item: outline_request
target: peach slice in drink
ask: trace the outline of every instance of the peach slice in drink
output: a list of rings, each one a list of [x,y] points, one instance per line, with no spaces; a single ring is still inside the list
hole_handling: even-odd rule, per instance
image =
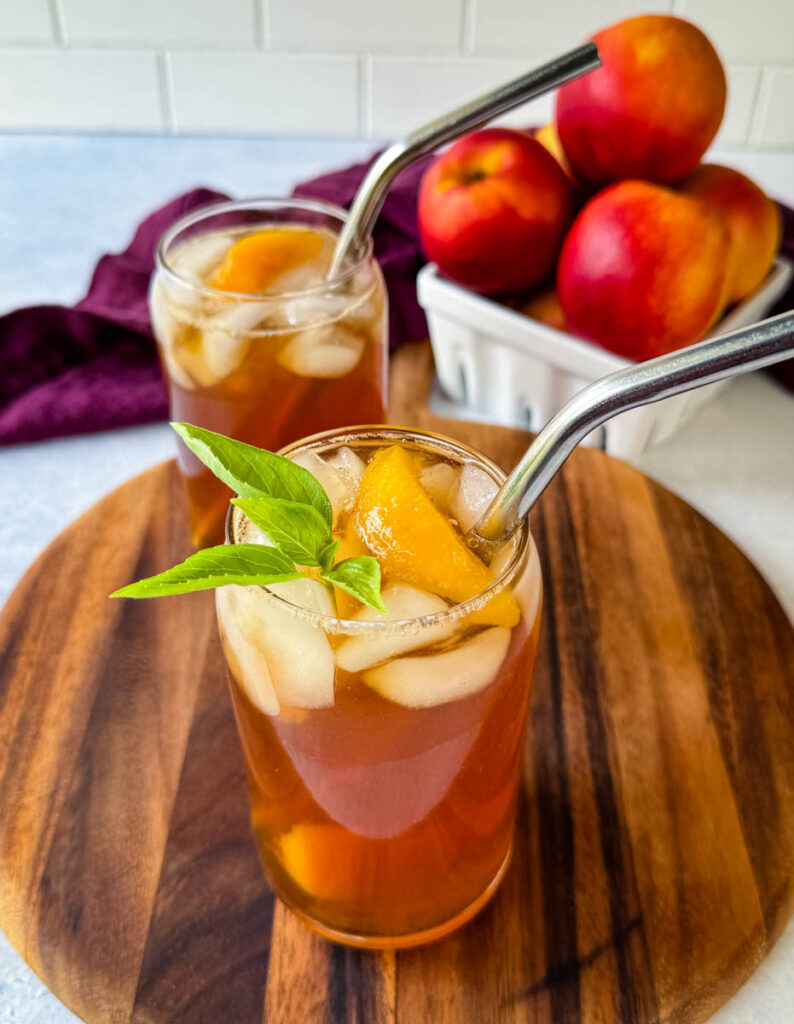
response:
[[[362,477],[354,512],[355,528],[377,557],[386,576],[397,578],[459,603],[474,597],[493,584],[494,579],[488,568],[466,545],[461,535],[435,505],[420,481],[418,468],[405,448],[394,446],[378,451],[368,464]],[[518,605],[509,593],[501,592],[469,617],[470,623],[513,628],[521,618]]]
[[[229,249],[223,262],[212,280],[213,287],[226,291],[245,294],[262,295],[270,291],[277,280],[298,266],[314,261],[321,253],[326,240],[320,233],[306,229],[278,228],[269,228],[242,237]]]

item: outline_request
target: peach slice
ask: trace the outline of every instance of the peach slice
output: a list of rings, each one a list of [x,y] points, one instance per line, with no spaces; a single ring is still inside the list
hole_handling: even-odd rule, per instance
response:
[[[285,869],[297,885],[317,899],[334,900],[352,900],[360,896],[362,891],[366,891],[365,874],[366,866],[361,840],[339,825],[311,824],[298,824],[280,837],[280,852]]]
[[[279,276],[292,269],[316,258],[322,251],[325,241],[322,235],[310,230],[286,228],[270,228],[241,237],[229,250],[223,262],[211,282],[214,287],[227,291],[248,294],[265,294]]]
[[[355,528],[379,560],[385,575],[403,580],[421,589],[460,602],[475,596],[493,583],[493,575],[467,546],[461,536],[435,505],[420,483],[417,467],[404,447],[392,446],[378,452],[365,468],[353,513]],[[520,608],[510,594],[503,591],[468,618],[470,623],[513,627],[520,619]]]

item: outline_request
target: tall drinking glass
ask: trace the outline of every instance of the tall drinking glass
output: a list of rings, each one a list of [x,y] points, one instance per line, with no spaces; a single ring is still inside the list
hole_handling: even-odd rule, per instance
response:
[[[307,578],[264,588],[228,586],[217,591],[218,616],[234,708],[248,768],[253,829],[263,869],[278,896],[312,928],[335,941],[372,948],[406,947],[439,938],[469,919],[495,891],[508,865],[512,846],[516,796],[541,605],[541,574],[536,550],[527,525],[482,575],[488,581],[481,592],[462,602],[452,601],[411,577],[410,558],[417,557],[426,576],[434,545],[429,517],[414,517],[406,510],[412,537],[398,572],[387,558],[381,562],[386,617]],[[327,432],[286,448],[281,452],[313,472],[331,498],[341,558],[365,551],[353,523],[376,512],[363,507],[367,468],[378,458],[379,488],[393,495],[392,508],[409,499],[392,465],[414,476],[439,511],[460,533],[505,476],[493,463],[467,446],[429,433],[375,427]],[[239,509],[232,510],[226,527],[230,544],[263,540]]]
[[[383,279],[369,243],[331,280],[326,279],[337,236],[346,218],[345,210],[324,202],[301,199],[264,199],[214,204],[194,212],[174,224],[160,239],[150,295],[152,322],[168,387],[171,418],[203,426],[271,451],[313,432],[363,422],[381,422],[385,417],[387,357],[387,299]],[[179,442],[179,464],[187,484],[192,537],[198,547],[221,541],[230,491]]]

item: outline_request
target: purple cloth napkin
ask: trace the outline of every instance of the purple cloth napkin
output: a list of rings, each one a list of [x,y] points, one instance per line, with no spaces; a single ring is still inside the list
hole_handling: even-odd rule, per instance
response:
[[[52,305],[24,308],[0,317],[0,445],[145,423],[167,418],[167,402],[147,310],[147,294],[157,240],[168,226],[193,208],[226,198],[223,194],[198,188],[166,204],[142,222],[124,253],[103,256],[97,265],[87,295],[73,308]],[[423,262],[416,216],[416,191],[430,156],[409,167],[397,178],[387,197],[374,234],[375,253],[383,269],[390,297],[390,335],[392,347],[427,336],[426,320],[416,300],[415,277]],[[297,187],[295,195],[321,198],[348,207],[370,162],[322,176]],[[794,211],[783,207],[783,252],[794,259]],[[776,369],[778,378],[794,391],[794,359]],[[776,306],[778,312],[794,306],[794,285]]]
[[[147,306],[148,282],[153,269],[156,244],[165,227],[195,207],[227,197],[206,189],[197,189],[166,204],[142,222],[125,252],[99,258],[87,295],[73,308],[52,305],[22,308],[0,318],[0,444],[28,441],[149,422],[167,417],[167,399],[152,335]]]
[[[167,401],[148,314],[147,297],[157,239],[172,222],[199,206],[229,197],[202,187],[177,198],[149,215],[139,226],[128,248],[122,253],[100,257],[87,294],[75,307],[37,306],[21,309],[0,317],[0,445],[102,430],[166,419]],[[418,183],[427,160],[410,168],[394,182],[375,231],[375,251],[384,273],[390,297],[390,335],[392,347],[428,336],[425,319],[416,299],[415,277],[422,264],[415,207]],[[296,188],[295,195],[321,197],[347,207],[370,163],[365,163],[320,177]]]

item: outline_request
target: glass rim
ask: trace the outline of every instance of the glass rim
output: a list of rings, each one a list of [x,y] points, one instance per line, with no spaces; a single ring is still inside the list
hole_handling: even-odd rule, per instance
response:
[[[321,199],[298,197],[278,197],[266,196],[251,199],[219,201],[203,205],[179,218],[160,235],[155,251],[155,272],[160,273],[183,286],[201,294],[244,302],[263,303],[319,294],[338,287],[354,277],[364,264],[373,259],[373,240],[369,238],[363,252],[352,262],[331,278],[309,288],[265,294],[237,292],[220,289],[180,274],[168,261],[167,250],[181,232],[207,218],[228,213],[260,210],[264,212],[279,207],[293,207],[334,217],[343,224],[350,214],[343,207]]]
[[[431,614],[396,620],[366,620],[348,619],[315,611],[293,603],[262,585],[253,585],[301,619],[320,626],[327,632],[336,634],[377,633],[381,635],[398,634],[410,630],[421,630],[443,623],[457,621],[481,609],[495,596],[505,590],[515,576],[525,556],[529,559],[533,548],[528,516],[517,531],[518,539],[511,557],[491,584],[473,596]],[[495,462],[467,444],[434,432],[405,427],[382,425],[362,425],[355,427],[335,428],[307,436],[280,449],[277,454],[287,456],[298,449],[313,450],[329,447],[329,441],[338,446],[369,440],[375,441],[383,439],[406,440],[448,449],[445,454],[456,454],[463,460],[474,461],[487,470],[499,484],[508,476]],[[233,516],[243,514],[230,504],[227,512],[224,543],[233,544]]]

